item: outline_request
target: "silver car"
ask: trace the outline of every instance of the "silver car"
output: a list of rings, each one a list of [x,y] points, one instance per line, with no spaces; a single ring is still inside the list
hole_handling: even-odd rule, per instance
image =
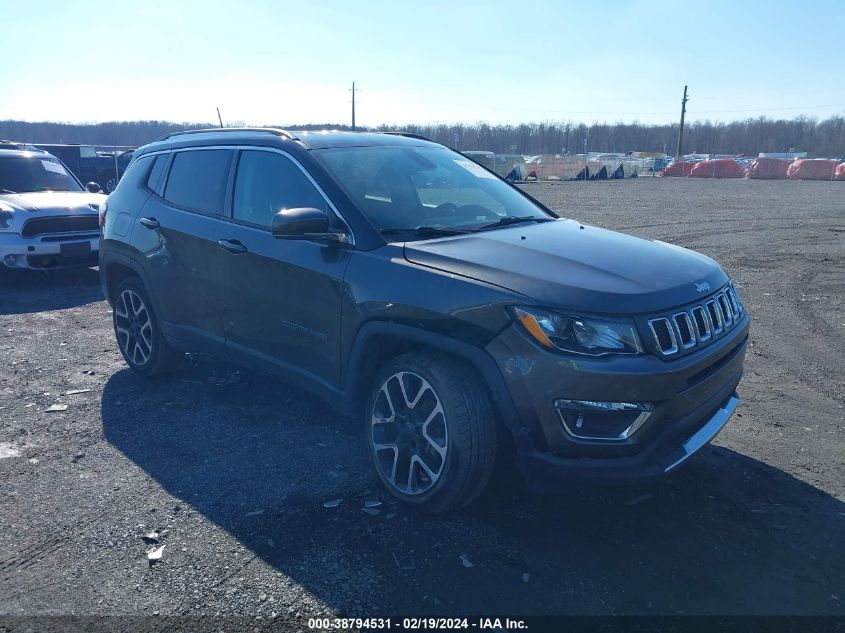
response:
[[[0,143],[0,263],[9,268],[45,270],[61,268],[93,266],[97,264],[99,241],[99,209],[107,197],[101,193],[92,193],[99,188],[91,182],[87,190],[57,158],[46,152],[23,146]]]

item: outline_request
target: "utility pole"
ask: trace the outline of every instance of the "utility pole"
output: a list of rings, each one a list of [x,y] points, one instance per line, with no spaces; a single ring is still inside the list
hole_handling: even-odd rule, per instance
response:
[[[351,108],[351,128],[354,132],[356,129],[355,108],[356,90],[355,83],[353,80],[351,91],[352,95]]]
[[[224,126],[222,120],[222,118],[220,112],[219,107],[216,107],[220,126],[222,129]]]
[[[688,100],[687,91],[687,84],[684,88],[684,93],[682,101],[682,108],[681,112],[680,125],[676,156],[676,160],[681,160],[683,148],[683,144],[684,124],[686,108],[686,104]]]

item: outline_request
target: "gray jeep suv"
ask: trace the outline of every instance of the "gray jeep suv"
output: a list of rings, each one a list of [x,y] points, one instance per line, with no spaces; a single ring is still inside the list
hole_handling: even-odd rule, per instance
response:
[[[272,129],[225,129],[173,134],[137,150],[131,166],[106,204],[99,273],[111,305],[117,342],[129,367],[146,376],[174,369],[186,351],[202,351],[281,377],[314,391],[361,423],[376,474],[387,489],[402,501],[427,511],[444,511],[468,504],[483,490],[499,452],[512,450],[531,489],[549,491],[569,486],[575,478],[626,481],[672,472],[720,431],[735,409],[750,321],[728,276],[711,258],[682,248],[560,219],[531,197],[460,154],[422,138],[407,135],[345,132],[288,132]]]

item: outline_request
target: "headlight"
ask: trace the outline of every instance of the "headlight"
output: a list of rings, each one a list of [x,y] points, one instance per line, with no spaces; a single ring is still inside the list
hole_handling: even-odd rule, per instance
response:
[[[643,349],[633,322],[607,320],[590,317],[583,317],[560,314],[551,310],[523,307],[513,307],[513,313],[527,333],[543,347],[576,354],[595,356],[642,353]]]
[[[0,204],[0,230],[8,229],[12,226],[13,218],[14,217],[11,209],[5,205]]]

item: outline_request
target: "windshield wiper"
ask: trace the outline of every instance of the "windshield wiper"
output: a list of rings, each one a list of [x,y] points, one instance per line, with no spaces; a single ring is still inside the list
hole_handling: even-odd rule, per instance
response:
[[[544,218],[533,216],[506,216],[494,222],[477,227],[473,230],[478,231],[502,227],[525,222],[540,222],[552,221],[552,218]]]
[[[8,189],[2,188],[0,188],[0,193],[14,194],[18,192],[16,192]]]
[[[399,228],[383,228],[378,231],[384,235],[392,235],[404,233],[410,233],[421,236],[445,236],[470,233],[471,231],[454,227],[431,226],[421,225],[423,226]]]

